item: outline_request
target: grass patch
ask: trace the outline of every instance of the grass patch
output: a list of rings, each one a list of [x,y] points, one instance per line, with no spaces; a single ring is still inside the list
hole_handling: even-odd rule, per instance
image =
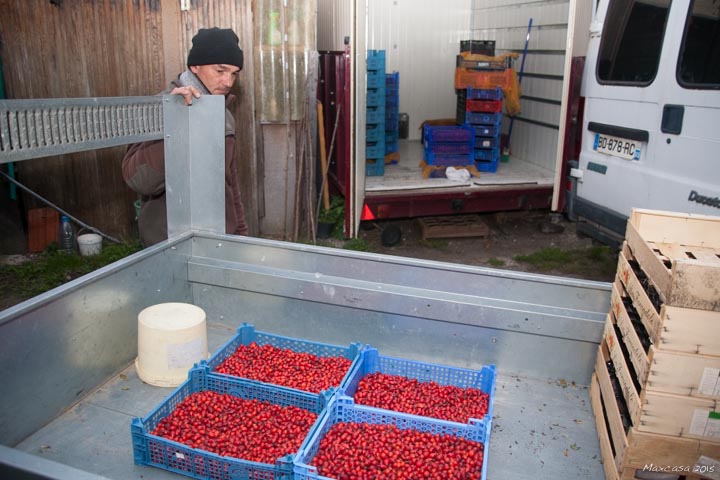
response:
[[[19,265],[0,265],[0,288],[6,293],[22,298],[27,299],[38,295],[123,258],[138,251],[142,248],[139,242],[135,244],[115,244],[105,245],[99,255],[84,257],[77,253],[68,253],[57,249],[56,245],[51,245],[35,259]]]
[[[493,267],[498,267],[503,266],[505,265],[505,261],[492,257],[494,258],[490,258],[485,262],[489,265]]]
[[[589,248],[579,249],[563,250],[556,247],[549,247],[528,255],[520,255],[513,257],[516,261],[527,264],[542,272],[555,271],[565,274],[569,274],[598,277],[612,279],[616,271],[618,252],[607,246],[594,246]]]
[[[371,251],[370,245],[365,239],[359,238],[355,238],[347,241],[343,244],[343,249],[350,250],[367,252]]]
[[[432,249],[443,250],[448,248],[449,244],[448,240],[438,239],[423,239],[418,242],[421,246]]]

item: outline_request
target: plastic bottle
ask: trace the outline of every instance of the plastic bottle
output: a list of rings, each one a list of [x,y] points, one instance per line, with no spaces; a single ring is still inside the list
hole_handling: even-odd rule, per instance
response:
[[[59,236],[58,241],[60,249],[69,252],[74,252],[75,248],[75,232],[73,227],[68,216],[62,214],[61,218],[59,230]]]

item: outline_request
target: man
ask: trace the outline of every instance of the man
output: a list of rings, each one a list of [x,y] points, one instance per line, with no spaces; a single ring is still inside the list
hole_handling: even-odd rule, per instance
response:
[[[237,35],[230,29],[199,29],[187,58],[188,69],[179,75],[163,94],[182,95],[187,105],[191,105],[194,98],[209,94],[226,96],[225,127],[225,202],[226,232],[232,234],[247,235],[248,231],[239,189],[236,159],[235,120],[228,108],[235,97],[229,93],[243,65],[243,51],[239,48]],[[145,248],[167,238],[167,212],[166,208],[164,146],[162,139],[130,145],[122,163],[123,177],[128,186],[141,195],[142,204],[138,218],[140,238]]]

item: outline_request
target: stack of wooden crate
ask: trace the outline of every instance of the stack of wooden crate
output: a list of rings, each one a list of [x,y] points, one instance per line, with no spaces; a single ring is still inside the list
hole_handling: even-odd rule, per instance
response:
[[[682,214],[647,210],[634,210],[629,219],[611,299],[611,306],[591,383],[590,393],[607,479],[659,478],[720,479],[720,322],[720,217]]]

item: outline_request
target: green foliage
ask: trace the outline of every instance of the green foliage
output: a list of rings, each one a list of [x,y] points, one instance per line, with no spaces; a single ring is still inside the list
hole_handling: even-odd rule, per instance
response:
[[[582,274],[589,271],[599,272],[612,277],[616,269],[617,263],[617,251],[607,246],[595,246],[583,249],[562,250],[556,247],[549,247],[528,255],[520,255],[513,258],[517,261],[528,264],[540,271],[556,271],[569,274]]]
[[[371,251],[371,247],[368,242],[364,239],[359,238],[351,239],[344,243],[343,248],[348,250],[361,251],[367,252]]]
[[[321,205],[318,222],[327,223],[335,225],[343,222],[345,214],[344,198],[340,196],[332,196],[330,203],[330,207],[327,211]]]
[[[105,245],[99,255],[84,257],[77,253],[69,253],[58,249],[56,244],[52,244],[34,260],[18,265],[0,265],[0,288],[7,292],[13,292],[19,297],[27,299],[59,286],[69,281],[105,266],[138,251],[142,248],[139,243],[134,244],[115,244]]]
[[[423,239],[418,242],[424,247],[441,250],[448,248],[449,244],[448,240],[440,239]]]

